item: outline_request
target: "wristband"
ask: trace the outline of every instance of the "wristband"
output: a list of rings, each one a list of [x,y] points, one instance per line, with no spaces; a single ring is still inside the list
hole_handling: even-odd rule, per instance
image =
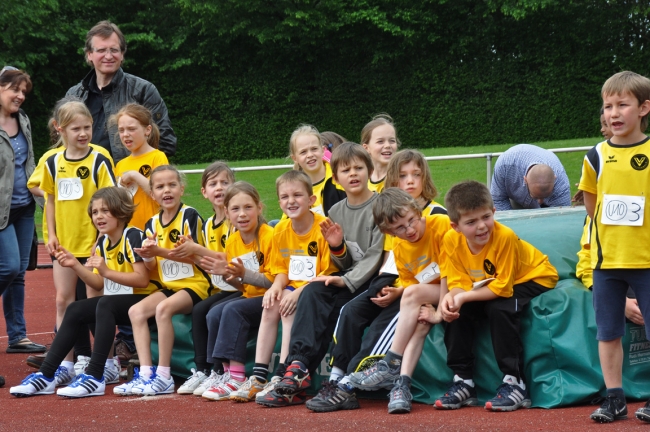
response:
[[[144,262],[151,262],[155,260],[155,258],[147,258],[141,257]]]

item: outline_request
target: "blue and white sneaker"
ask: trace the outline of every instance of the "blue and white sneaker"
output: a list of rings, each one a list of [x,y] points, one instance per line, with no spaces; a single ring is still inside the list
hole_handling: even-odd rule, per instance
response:
[[[146,379],[146,378],[139,375],[139,368],[135,367],[134,370],[134,375],[132,380],[124,384],[119,385],[113,388],[114,394],[120,396],[133,396],[132,390],[134,386],[142,384]]]
[[[105,384],[112,384],[119,383],[119,377],[121,369],[121,365],[118,357],[116,356],[109,362],[110,366],[106,365],[104,369],[103,377]]]
[[[531,405],[531,401],[527,389],[523,389],[517,385],[507,383],[503,383],[498,388],[496,397],[485,403],[485,409],[492,411],[514,411],[520,408],[529,408]]]
[[[74,363],[74,370],[76,375],[78,375],[85,374],[90,362],[90,358],[89,356],[79,355],[77,358],[77,362]]]
[[[81,374],[75,378],[75,380],[69,386],[57,390],[57,395],[62,397],[79,398],[104,395],[105,389],[104,377],[100,382],[91,375]]]
[[[54,377],[56,387],[65,386],[71,384],[74,380],[76,375],[71,374],[69,370],[63,366],[59,366],[56,371]]]
[[[40,372],[36,373],[32,373],[23,380],[20,385],[16,386],[10,388],[10,394],[16,397],[26,397],[38,395],[54,394],[56,385],[56,382],[54,378],[48,379]]]
[[[174,379],[172,378],[167,379],[159,375],[154,372],[150,379],[142,382],[131,389],[133,395],[150,396],[160,395],[174,393],[175,388],[174,383]]]

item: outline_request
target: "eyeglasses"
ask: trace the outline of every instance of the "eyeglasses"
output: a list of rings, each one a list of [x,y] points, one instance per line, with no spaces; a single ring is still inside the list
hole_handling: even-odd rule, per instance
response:
[[[414,215],[408,222],[406,226],[400,226],[394,229],[393,232],[396,235],[401,235],[405,234],[408,229],[411,228],[416,229],[412,226],[414,225],[418,222],[420,221],[420,217],[415,217]]]
[[[18,71],[19,69],[15,67],[11,66],[4,66],[0,72],[0,76],[2,76],[3,75],[5,71]]]
[[[120,51],[122,50],[115,48],[109,48],[111,49],[105,48],[102,48],[98,49],[93,49],[94,52],[98,54],[103,56],[110,52],[111,55],[115,56],[122,52]]]

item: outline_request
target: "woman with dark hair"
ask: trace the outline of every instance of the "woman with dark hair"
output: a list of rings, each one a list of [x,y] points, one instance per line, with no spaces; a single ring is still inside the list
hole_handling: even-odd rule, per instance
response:
[[[30,120],[20,108],[32,86],[29,74],[10,66],[5,66],[0,72],[0,164],[2,168],[0,176],[0,293],[3,297],[3,307],[8,337],[7,353],[28,353],[45,351],[45,346],[34,343],[27,338],[26,327],[24,316],[24,278],[30,255],[34,233],[34,221],[35,201],[27,186],[27,180],[35,169]]]

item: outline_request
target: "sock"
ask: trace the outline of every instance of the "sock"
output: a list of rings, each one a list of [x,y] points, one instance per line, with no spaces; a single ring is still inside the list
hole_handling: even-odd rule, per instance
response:
[[[348,376],[345,376],[339,380],[337,384],[339,388],[349,393],[351,393],[354,391],[354,387],[351,385],[350,380]]]
[[[158,366],[156,370],[156,374],[159,375],[167,380],[171,379],[171,368],[169,367]]]
[[[401,364],[403,356],[397,354],[390,350],[389,350],[383,360],[389,365],[389,368],[393,371],[402,369],[401,368]]]
[[[255,363],[254,366],[253,370],[253,374],[260,383],[264,384],[267,382],[268,368],[268,364],[262,363]]]
[[[513,385],[516,385],[520,387],[524,390],[526,389],[526,386],[522,379],[518,380],[515,376],[509,375],[505,375],[503,381],[505,383]]]
[[[68,373],[72,375],[73,376],[75,375],[74,364],[72,361],[63,361],[62,363],[61,361],[61,366],[65,367],[68,371]]]
[[[329,380],[333,382],[337,382],[341,380],[345,375],[345,371],[338,367],[334,366],[331,371],[330,379]]]
[[[473,388],[474,386],[475,388],[475,384],[473,380],[474,379],[464,379],[458,376],[459,375],[454,375],[453,381],[455,382],[460,381],[464,381],[464,383]]]
[[[139,373],[141,376],[148,379],[149,378],[153,375],[153,371],[152,366],[140,366]]]
[[[245,366],[243,365],[239,366],[235,366],[231,365],[229,369],[231,378],[235,380],[240,382],[244,382],[246,380],[245,371]]]
[[[400,378],[402,379],[402,383],[409,388],[411,387],[411,377],[410,377],[406,375],[401,375]]]
[[[223,373],[227,373],[230,372],[230,364],[228,363],[222,363],[223,371]],[[216,365],[216,362],[215,363]]]
[[[284,377],[283,376],[285,375],[287,366],[286,365],[284,362],[280,362],[277,367],[274,376]]]
[[[105,366],[112,369],[115,368],[114,358],[108,358],[105,363]]]
[[[625,397],[624,390],[621,388],[607,388],[607,395],[614,395],[620,400],[625,403]]]
[[[223,362],[217,359],[215,359],[212,369],[213,370],[219,375],[223,375],[225,372],[225,370]]]
[[[299,366],[300,369],[304,371],[307,371],[307,367],[306,366],[303,362],[299,361],[294,361],[293,360],[292,365],[296,365]]]

